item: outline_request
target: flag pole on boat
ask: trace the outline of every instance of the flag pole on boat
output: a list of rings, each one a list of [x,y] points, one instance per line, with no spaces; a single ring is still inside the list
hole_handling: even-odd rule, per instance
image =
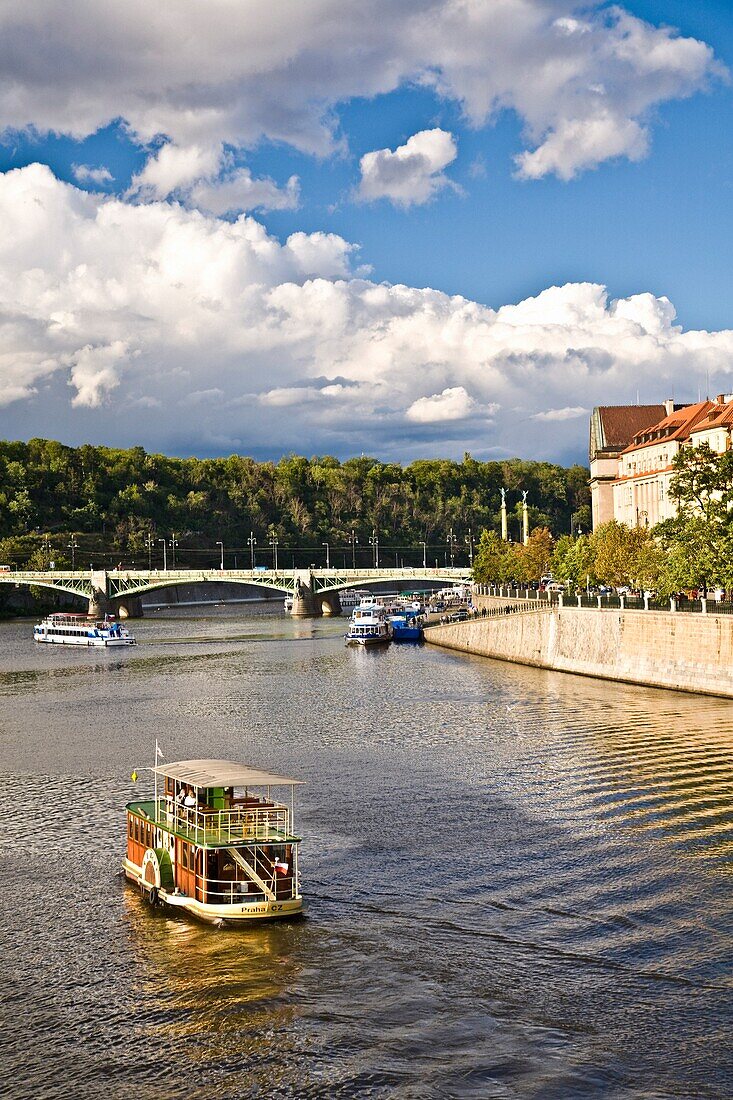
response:
[[[158,815],[158,781],[157,772],[158,758],[164,756],[156,738],[155,743],[154,778],[154,819],[157,823]]]

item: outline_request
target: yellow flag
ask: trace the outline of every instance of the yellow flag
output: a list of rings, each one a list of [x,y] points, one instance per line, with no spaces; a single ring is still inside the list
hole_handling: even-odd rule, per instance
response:
[[[138,776],[137,772],[133,770],[131,774],[131,781],[136,782],[138,778]]]

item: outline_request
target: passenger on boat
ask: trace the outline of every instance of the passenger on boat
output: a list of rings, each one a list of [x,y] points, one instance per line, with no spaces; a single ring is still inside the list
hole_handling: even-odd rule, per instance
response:
[[[184,806],[189,809],[197,808],[197,801],[195,795],[192,789],[190,787],[187,789],[187,793],[184,800]]]

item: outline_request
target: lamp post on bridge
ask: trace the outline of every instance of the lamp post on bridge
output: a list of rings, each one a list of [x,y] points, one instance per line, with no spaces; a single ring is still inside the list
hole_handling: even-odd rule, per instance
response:
[[[166,548],[167,546],[167,542],[165,538],[156,540],[161,543],[163,548],[163,570],[167,572],[167,552]]]
[[[469,555],[470,567],[473,568],[473,548],[474,542],[471,529],[470,528],[468,534],[464,540],[468,547],[469,551]]]
[[[72,571],[76,570],[75,569],[75,553],[79,546],[75,536],[73,534],[70,541],[67,546],[71,549]]]
[[[253,534],[251,530],[249,537],[246,541],[250,548],[251,566],[252,571],[254,571],[255,565],[255,548],[257,541]]]
[[[175,554],[176,548],[179,544],[174,531],[171,538],[169,542],[169,546],[172,552],[172,569],[175,570],[176,566]]]
[[[326,550],[326,569],[330,569],[330,546],[328,542],[322,543]]]
[[[448,550],[450,556],[451,568],[454,568],[454,560],[455,550],[457,539],[451,527],[447,538]]]
[[[276,535],[272,535],[269,540],[269,544],[272,548],[273,552],[273,567],[276,573],[277,572],[278,566],[278,559],[277,555],[278,543],[278,539]]]
[[[379,541],[377,529],[373,527],[373,532],[369,539],[369,542],[373,549],[374,561],[374,568],[379,568]]]
[[[149,532],[145,542],[148,552],[148,570],[152,572],[152,548],[154,544],[154,541],[151,534]]]
[[[427,569],[426,560],[427,545],[425,541],[421,541],[420,544],[423,550],[423,562],[422,560],[423,569]]]
[[[224,546],[223,541],[217,541],[215,544],[221,548],[220,569],[222,572],[224,569]]]
[[[351,546],[352,558],[352,568],[356,569],[355,568],[355,547],[358,543],[358,539],[355,534],[355,531],[352,529],[348,540]]]

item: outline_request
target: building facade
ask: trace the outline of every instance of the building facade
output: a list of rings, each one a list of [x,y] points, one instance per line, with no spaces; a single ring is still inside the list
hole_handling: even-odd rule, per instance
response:
[[[595,408],[591,414],[589,448],[590,482],[593,524],[593,528],[614,519],[614,506],[613,485],[618,475],[619,457],[632,441],[636,433],[661,419],[667,412],[664,404],[652,405],[602,406]]]
[[[733,425],[733,395],[720,395],[713,401],[707,400],[688,405],[674,405],[670,400],[661,406],[662,416],[634,432],[629,442],[615,457],[615,475],[609,479],[603,470],[604,480],[598,492],[599,498],[598,520],[594,504],[594,527],[613,518],[629,526],[652,526],[677,515],[677,504],[670,494],[670,487],[674,474],[673,460],[683,447],[708,443],[712,450],[721,453],[731,448]],[[593,464],[591,464],[591,487],[593,491]],[[610,409],[593,411],[608,414]],[[590,433],[593,440],[593,419]]]

